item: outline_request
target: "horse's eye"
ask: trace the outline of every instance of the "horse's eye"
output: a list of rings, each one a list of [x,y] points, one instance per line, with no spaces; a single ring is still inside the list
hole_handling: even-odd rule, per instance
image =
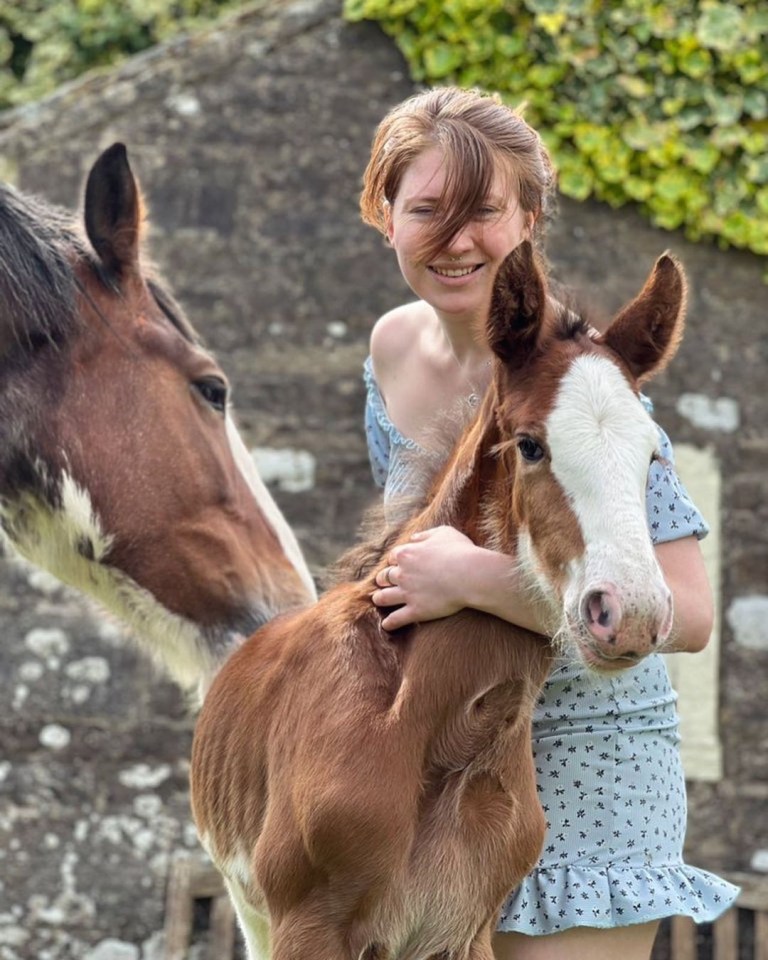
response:
[[[226,383],[223,379],[214,377],[208,377],[195,381],[193,385],[203,399],[215,410],[223,413],[226,409],[227,398],[228,392]]]
[[[544,451],[541,445],[531,437],[525,436],[519,439],[517,445],[522,457],[527,461],[533,463],[540,461],[544,455]]]

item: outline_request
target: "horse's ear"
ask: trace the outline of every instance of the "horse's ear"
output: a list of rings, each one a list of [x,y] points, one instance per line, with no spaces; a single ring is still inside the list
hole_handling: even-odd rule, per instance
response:
[[[142,204],[139,189],[128,162],[126,147],[121,143],[115,143],[98,157],[88,176],[85,194],[85,225],[88,238],[105,267],[111,272],[121,276],[138,265],[140,232],[142,215]]]
[[[623,359],[638,383],[645,381],[661,370],[675,354],[682,338],[685,316],[687,293],[687,284],[682,265],[666,251],[657,261],[641,292],[615,318],[600,339]]]
[[[523,241],[504,260],[498,270],[492,293],[490,310],[487,325],[487,339],[492,351],[507,365],[512,364],[518,367],[524,365],[536,348],[547,302],[546,285],[531,242]]]

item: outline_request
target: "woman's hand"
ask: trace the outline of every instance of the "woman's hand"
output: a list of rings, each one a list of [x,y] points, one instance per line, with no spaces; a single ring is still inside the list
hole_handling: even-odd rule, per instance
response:
[[[377,572],[375,579],[378,589],[372,595],[373,602],[379,607],[399,607],[382,620],[383,628],[391,631],[415,622],[426,621],[448,616],[469,605],[466,588],[473,555],[480,549],[466,536],[451,526],[441,526],[414,534],[409,542],[397,546],[388,554],[388,565]]]
[[[440,526],[413,535],[409,542],[396,546],[388,555],[388,563],[377,572],[375,582],[379,588],[372,595],[373,602],[379,607],[398,607],[383,619],[382,626],[387,630],[395,630],[410,624],[445,617],[467,607],[494,615],[538,634],[548,633],[543,609],[520,583],[519,572],[513,558],[476,545],[465,535],[450,526]]]

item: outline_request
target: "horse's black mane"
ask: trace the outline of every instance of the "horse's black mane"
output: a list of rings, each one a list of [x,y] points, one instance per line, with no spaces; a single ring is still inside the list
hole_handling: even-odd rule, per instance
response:
[[[108,276],[70,212],[0,184],[0,348],[7,349],[13,342],[27,349],[46,342],[56,345],[63,343],[76,323],[78,293],[83,292],[74,269],[75,261],[85,261],[103,284],[114,289],[116,278]],[[199,337],[168,291],[150,271],[147,284],[160,309],[181,335],[191,342],[199,343]]]

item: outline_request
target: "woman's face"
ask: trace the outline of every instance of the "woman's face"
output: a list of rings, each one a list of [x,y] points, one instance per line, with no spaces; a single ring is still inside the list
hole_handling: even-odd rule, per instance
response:
[[[396,252],[402,274],[414,293],[432,306],[438,313],[482,315],[487,311],[494,279],[498,268],[508,253],[528,235],[531,217],[522,211],[516,195],[509,188],[509,179],[500,165],[485,203],[436,257],[427,263],[419,262],[417,254],[423,247],[426,232],[442,192],[445,176],[442,148],[434,146],[421,153],[405,171],[397,196],[389,210],[387,235]]]

